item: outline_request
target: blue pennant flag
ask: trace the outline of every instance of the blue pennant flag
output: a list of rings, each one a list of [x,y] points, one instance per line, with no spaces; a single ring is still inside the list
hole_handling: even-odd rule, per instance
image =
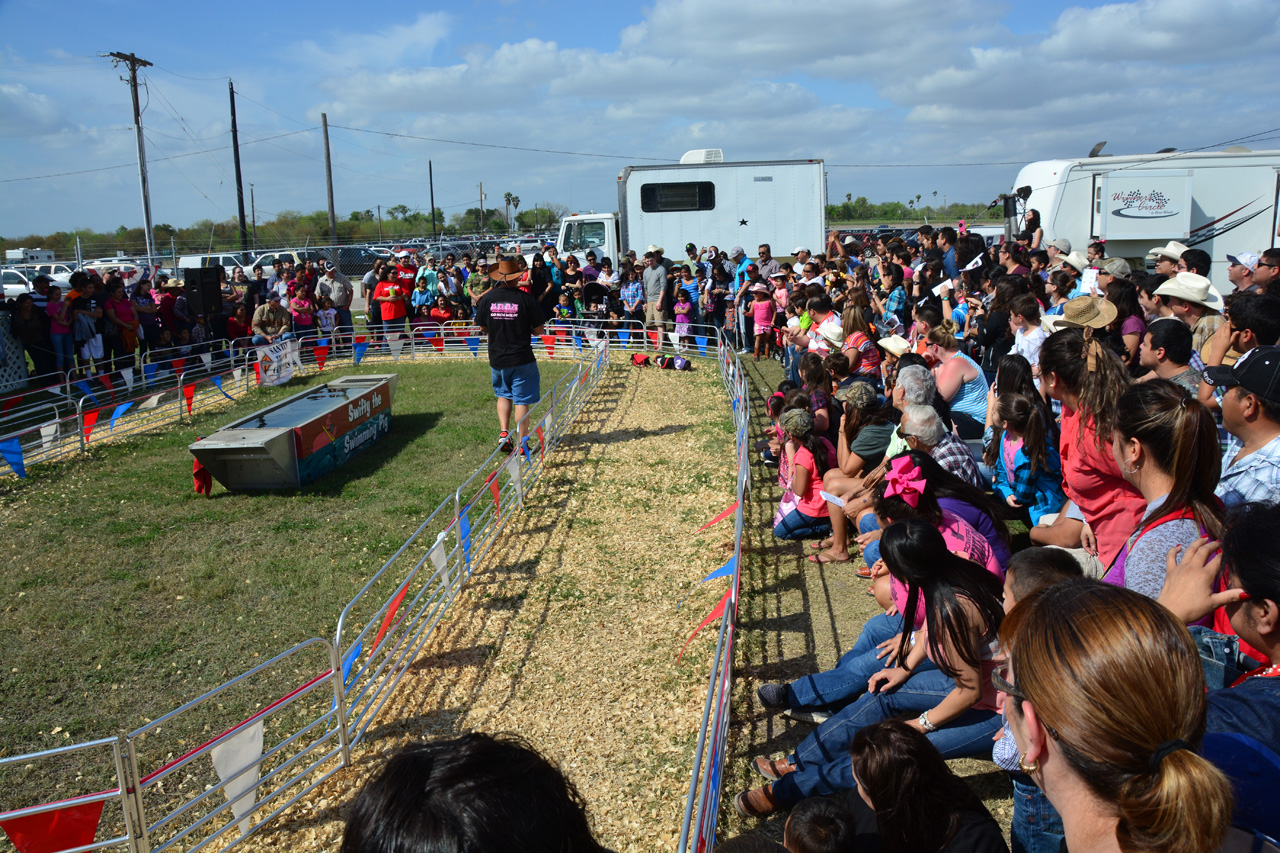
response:
[[[478,351],[479,338],[476,336],[466,336],[465,341],[473,356],[477,355]]]
[[[0,442],[0,454],[19,478],[26,478],[25,466],[19,438],[15,436]]]
[[[153,363],[144,363],[143,368],[144,383],[149,387],[155,380],[155,378],[158,371],[158,366]]]
[[[366,352],[370,344],[366,341],[364,342],[358,342],[354,344],[355,363],[359,364]]]
[[[573,337],[574,344],[577,350],[581,351],[583,347],[583,340],[581,336],[575,335]]]
[[[737,409],[738,401],[736,397],[731,399],[731,402],[733,410],[736,414]]]
[[[110,432],[113,433],[117,420],[135,404],[132,401],[121,404],[115,408],[110,417]]]
[[[355,662],[362,655],[362,641],[358,641],[348,652],[344,657],[342,661],[342,671],[344,688],[349,683],[351,671]]]
[[[426,339],[431,339],[436,337],[437,333],[432,330],[423,330],[423,337]]]
[[[700,355],[705,356],[707,355],[707,351],[708,337],[695,336],[695,341]]]
[[[94,406],[99,406],[100,404],[96,398],[86,380],[80,380],[74,383],[75,387],[82,391],[84,395],[88,397],[92,401]]]
[[[218,375],[211,376],[212,383],[216,386],[221,393],[230,400],[235,400],[235,398],[228,394],[223,387],[222,381],[222,377]]]
[[[620,340],[625,347],[629,344],[629,340],[631,333],[629,330],[623,329],[618,329],[618,335]]]
[[[320,347],[325,347],[329,346],[329,339],[317,339],[315,345],[315,346]]]
[[[459,535],[467,568],[470,570],[471,532],[468,509],[464,509],[461,514],[459,520]]]
[[[736,570],[738,557],[734,556],[723,566],[710,573],[702,579],[701,583],[720,577],[732,576]]]

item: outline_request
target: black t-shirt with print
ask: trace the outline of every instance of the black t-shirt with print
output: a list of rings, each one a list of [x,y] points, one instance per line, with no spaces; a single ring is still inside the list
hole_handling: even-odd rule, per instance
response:
[[[475,310],[474,322],[488,331],[489,362],[492,368],[515,367],[536,362],[530,338],[535,330],[543,325],[543,313],[536,299],[530,294],[515,288],[503,287],[493,287],[478,300]]]

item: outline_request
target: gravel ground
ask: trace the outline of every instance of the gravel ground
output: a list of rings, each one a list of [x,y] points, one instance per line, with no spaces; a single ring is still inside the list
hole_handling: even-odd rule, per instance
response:
[[[728,558],[731,530],[722,524],[702,535],[693,532],[732,501],[732,428],[714,367],[699,361],[700,371],[680,374],[615,365],[550,461],[548,472],[442,622],[357,751],[352,768],[341,771],[246,844],[252,849],[326,850],[337,849],[348,802],[387,754],[403,743],[473,730],[518,732],[565,770],[587,800],[599,840],[618,851],[674,850],[716,631],[700,634],[678,665],[676,658],[686,637],[723,594],[724,581],[699,586],[697,581]]]
[[[854,576],[854,569],[864,564],[859,556],[847,564],[816,565],[807,561],[807,542],[783,542],[772,535],[772,519],[782,493],[777,485],[777,469],[755,464],[746,512],[735,683],[729,748],[719,823],[721,840],[746,832],[758,832],[780,840],[786,814],[766,820],[739,818],[731,803],[738,792],[764,784],[748,763],[757,756],[779,757],[792,751],[813,728],[767,711],[760,706],[754,691],[762,683],[786,681],[834,666],[841,652],[853,645],[865,620],[882,611],[867,593],[869,582]],[[1007,833],[1012,815],[1011,787],[1005,774],[988,761],[966,759],[949,762],[954,771],[968,780]],[[746,365],[752,383],[751,441],[759,440],[769,422],[763,401],[783,377],[776,361]]]

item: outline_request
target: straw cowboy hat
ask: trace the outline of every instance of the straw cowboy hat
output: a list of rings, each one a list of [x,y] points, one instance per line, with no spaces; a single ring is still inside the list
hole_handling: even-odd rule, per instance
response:
[[[519,280],[523,274],[523,272],[516,261],[509,259],[504,259],[494,265],[490,266],[489,278],[493,281],[499,283],[515,281]]]
[[[1182,254],[1188,251],[1189,247],[1177,241],[1170,241],[1165,247],[1156,247],[1150,250],[1146,257],[1152,259],[1163,257],[1176,261],[1180,259]]]
[[[1111,324],[1118,315],[1117,307],[1109,301],[1101,297],[1081,296],[1069,300],[1063,304],[1063,314],[1056,325],[1067,328],[1082,328],[1102,329]]]
[[[1178,273],[1155,290],[1155,295],[1173,297],[1201,305],[1215,311],[1221,311],[1223,307],[1223,297],[1212,287],[1209,278],[1193,273],[1184,271]]]

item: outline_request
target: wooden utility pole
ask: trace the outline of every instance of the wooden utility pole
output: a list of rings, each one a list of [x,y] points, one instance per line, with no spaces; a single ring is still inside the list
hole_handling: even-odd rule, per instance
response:
[[[235,177],[238,209],[238,219],[240,234],[240,245],[242,253],[247,252],[249,247],[249,238],[244,207],[242,175],[238,141],[234,84],[229,79],[230,111],[230,127]]]
[[[125,62],[129,67],[129,75],[128,82],[131,89],[133,114],[138,154],[140,183],[143,207],[147,264],[153,263],[155,252],[144,141],[140,103],[138,92],[137,69],[141,67],[149,67],[153,64],[130,53],[113,52],[106,55],[112,59],[115,66]]]
[[[432,161],[429,160],[429,185],[431,212],[432,232],[433,241],[437,240],[437,230],[435,214],[434,193],[432,166]]]
[[[324,146],[326,176],[328,199],[328,216],[331,244],[337,245],[336,223],[329,138],[327,119],[327,115],[322,113],[322,123]]]

